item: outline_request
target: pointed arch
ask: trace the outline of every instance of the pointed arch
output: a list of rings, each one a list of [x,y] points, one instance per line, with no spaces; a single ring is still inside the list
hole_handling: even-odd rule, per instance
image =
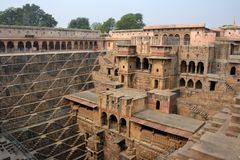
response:
[[[189,34],[185,34],[184,37],[184,45],[190,45],[190,35]]]
[[[189,81],[188,79],[187,86],[189,88],[193,88],[194,84],[192,79],[190,79]]]
[[[185,78],[181,78],[179,82],[179,86],[181,87],[185,87],[186,83],[184,79]]]
[[[0,52],[5,52],[5,45],[3,41],[0,41]]]
[[[202,89],[202,82],[199,80],[198,80],[195,85],[195,89]]]

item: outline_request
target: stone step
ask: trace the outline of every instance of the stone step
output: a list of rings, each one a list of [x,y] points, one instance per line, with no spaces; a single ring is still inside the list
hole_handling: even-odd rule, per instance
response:
[[[240,114],[233,113],[232,116],[231,122],[240,124]]]
[[[240,134],[239,133],[228,130],[226,134],[226,136],[233,137],[238,137]]]
[[[236,104],[234,104],[231,108],[231,109],[233,113],[237,113],[240,114],[240,105]]]
[[[229,130],[235,132],[240,133],[240,124],[232,123],[230,123],[229,126]]]
[[[236,97],[235,98],[235,103],[239,105],[240,105],[240,95]]]
[[[205,128],[205,131],[210,131],[208,132],[216,133],[217,132],[219,128],[217,127],[211,126],[209,126]]]
[[[220,127],[224,124],[217,121],[212,121],[210,122],[212,127],[220,128]]]

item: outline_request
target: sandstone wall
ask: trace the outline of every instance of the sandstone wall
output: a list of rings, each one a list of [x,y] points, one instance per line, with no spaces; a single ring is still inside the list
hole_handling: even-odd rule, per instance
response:
[[[75,114],[71,114],[71,108],[64,101],[63,96],[72,93],[87,89],[93,88],[93,83],[91,77],[91,72],[99,68],[98,60],[99,52],[67,52],[57,53],[53,53],[6,54],[0,56],[0,112],[1,124],[6,129],[39,159],[54,158],[73,159],[85,154],[80,148],[75,151],[72,150],[72,146],[78,146],[83,149],[84,141],[81,137],[76,119]],[[63,150],[68,151],[61,155],[63,157],[59,156]],[[74,139],[65,140],[70,137],[73,137]],[[49,147],[43,148],[46,146],[51,146]]]

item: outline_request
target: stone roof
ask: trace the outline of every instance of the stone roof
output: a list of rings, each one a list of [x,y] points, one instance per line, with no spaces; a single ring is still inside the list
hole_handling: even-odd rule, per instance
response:
[[[205,28],[205,24],[172,24],[170,25],[162,25],[146,26],[144,28],[144,30],[161,29],[173,29],[186,28],[190,29],[191,28]]]
[[[176,93],[171,91],[172,90],[164,90],[154,89],[147,92],[150,93],[163,96],[171,96],[176,95]]]
[[[85,105],[90,107],[95,108],[97,107],[98,98],[96,93],[89,91],[82,91],[84,92],[80,92],[64,96],[67,99],[74,102]]]
[[[110,90],[105,92],[105,94],[111,94],[115,97],[124,97],[130,99],[137,99],[147,97],[147,95],[145,91],[131,88],[120,88],[118,89]]]
[[[145,110],[138,112],[133,115],[133,117],[139,118],[139,119],[155,123],[161,125],[160,127],[157,126],[155,127],[160,128],[160,130],[164,130],[166,132],[173,133],[187,138],[194,133],[200,128],[203,126],[204,122],[202,121],[186,117],[180,116],[182,115],[164,113],[155,111],[150,109],[145,109]],[[179,133],[183,130],[183,134]],[[166,127],[170,127],[171,128],[166,128]],[[178,129],[179,130],[174,130],[174,129]]]

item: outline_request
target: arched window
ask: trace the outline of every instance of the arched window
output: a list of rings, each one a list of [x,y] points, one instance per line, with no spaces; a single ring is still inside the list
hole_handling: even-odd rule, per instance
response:
[[[48,46],[47,48],[47,42],[45,41],[43,41],[42,46],[42,50],[47,50]]]
[[[102,112],[101,119],[102,126],[106,126],[107,124],[107,114],[104,112]]]
[[[19,51],[24,51],[24,44],[21,40],[19,43],[18,41],[18,46],[17,46]]]
[[[202,74],[204,73],[204,64],[201,62],[199,62],[197,66],[197,73]]]
[[[168,40],[168,37],[165,33],[162,38],[162,45],[168,45],[168,42],[167,44]]]
[[[74,50],[78,50],[78,42],[76,40],[74,43]]]
[[[124,135],[127,131],[127,123],[125,119],[123,118],[121,118],[120,121],[120,133],[124,133]]]
[[[170,45],[174,45],[174,37],[171,33],[168,38],[168,43],[166,44]]]
[[[160,101],[158,99],[156,102],[156,110],[160,110]]]
[[[85,49],[89,49],[88,42],[86,40],[85,45]]]
[[[139,57],[137,57],[136,60],[136,69],[141,69],[141,62]]]
[[[114,74],[116,76],[118,76],[118,69],[115,69]]]
[[[90,40],[89,47],[91,49],[93,49],[93,44]]]
[[[72,49],[72,45],[70,41],[67,43],[67,49],[70,50]]]
[[[184,35],[184,45],[190,45],[190,36],[191,35],[188,34]]]
[[[0,52],[5,52],[5,46],[4,42],[0,41]]]
[[[97,41],[94,41],[94,49],[97,49],[98,48]]]
[[[181,73],[186,73],[187,71],[187,65],[186,61],[182,61],[181,63],[181,67],[180,68]]]
[[[60,42],[58,40],[55,44],[55,50],[60,50]]]
[[[9,51],[13,51],[14,49],[14,43],[11,41],[10,40],[7,44],[7,50]]]
[[[61,47],[62,50],[66,50],[66,42],[62,42]]]
[[[188,80],[187,87],[189,88],[193,88],[193,84],[194,84],[192,80],[190,80],[192,79]]]
[[[81,40],[80,43],[79,49],[83,49],[83,42]]]
[[[147,70],[148,68],[149,70],[149,62],[147,58],[144,58],[143,61],[143,69]]]
[[[51,40],[49,43],[49,50],[54,50],[54,44]]]
[[[155,79],[154,84],[154,88],[157,89],[159,84],[157,79],[156,81]]]
[[[34,41],[33,46],[34,49],[38,51],[39,49],[39,45],[37,41]]]
[[[195,73],[195,62],[191,61],[189,64],[189,68],[188,72],[191,73]]]
[[[195,88],[198,89],[202,89],[202,84],[200,80],[198,80],[195,85]]]
[[[109,118],[109,127],[110,129],[114,129],[117,130],[118,128],[118,121],[115,115],[111,115]]]
[[[233,66],[230,71],[230,75],[236,75],[236,67]]]
[[[26,49],[29,50],[33,47],[32,46],[31,42],[27,41],[25,47],[26,45]]]
[[[173,44],[177,45],[180,45],[180,37],[177,33],[175,36],[175,43]]]
[[[185,87],[186,83],[184,79],[182,78],[181,78],[179,83],[180,87]]]

